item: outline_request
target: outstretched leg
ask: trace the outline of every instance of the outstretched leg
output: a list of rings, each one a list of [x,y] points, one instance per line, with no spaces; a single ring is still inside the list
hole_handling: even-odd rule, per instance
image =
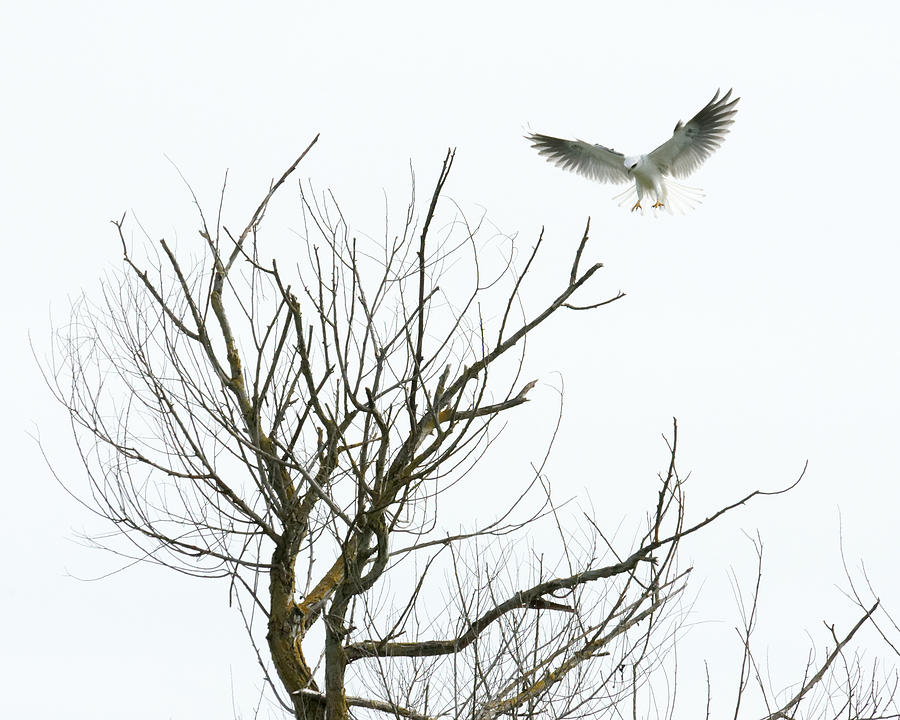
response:
[[[663,201],[666,195],[665,188],[662,179],[654,184],[654,190],[656,201],[652,207],[655,208],[662,208],[665,206]]]
[[[632,206],[631,212],[641,209],[642,210],[641,202],[643,195],[643,190],[639,182],[635,183],[637,194],[637,201],[633,207]]]

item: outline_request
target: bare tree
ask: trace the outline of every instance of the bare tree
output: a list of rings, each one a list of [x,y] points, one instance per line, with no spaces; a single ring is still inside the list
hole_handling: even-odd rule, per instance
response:
[[[124,272],[104,285],[100,303],[84,299],[74,305],[70,323],[59,333],[47,379],[70,416],[89,482],[88,507],[113,524],[116,534],[104,541],[112,550],[198,576],[226,578],[273,695],[297,718],[337,720],[367,714],[412,718],[526,716],[634,715],[677,638],[683,614],[682,599],[690,569],[678,567],[679,543],[733,508],[768,492],[757,491],[691,525],[686,522],[684,484],[676,469],[677,425],[669,438],[670,459],[642,531],[625,545],[606,536],[592,516],[557,507],[541,464],[527,477],[482,477],[477,465],[497,434],[498,424],[526,401],[536,382],[522,379],[526,340],[559,313],[597,310],[623,297],[622,293],[585,297],[603,265],[583,263],[590,226],[573,246],[570,264],[554,289],[528,287],[545,236],[519,261],[513,241],[469,220],[442,192],[455,157],[449,151],[421,218],[414,193],[399,231],[377,241],[353,235],[335,198],[300,184],[301,252],[291,268],[268,259],[259,233],[270,202],[315,143],[315,139],[264,195],[245,227],[234,234],[221,222],[222,202],[212,223],[198,203],[202,255],[182,257],[165,239],[142,261],[134,256],[124,217],[114,222],[124,255]],[[512,501],[480,526],[466,526],[446,520],[442,504],[454,493],[480,504],[479,482],[507,487]],[[822,671],[811,675],[784,706],[771,705],[769,718],[792,717],[838,655],[831,654]],[[755,613],[747,613],[742,638],[745,656],[738,702],[755,667],[749,644]],[[557,546],[540,553],[527,545],[528,532],[542,524],[555,530]],[[658,714],[670,716],[674,704],[655,701]],[[866,705],[881,708],[885,696],[879,690]],[[856,687],[861,680],[849,669],[845,685]],[[856,628],[834,650],[843,651]]]

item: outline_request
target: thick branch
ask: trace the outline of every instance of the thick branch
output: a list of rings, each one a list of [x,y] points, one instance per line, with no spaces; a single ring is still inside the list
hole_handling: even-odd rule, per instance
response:
[[[348,661],[369,657],[395,657],[399,656],[422,657],[456,653],[471,644],[491,624],[513,609],[532,608],[546,595],[573,588],[602,578],[606,578],[633,571],[641,560],[645,559],[650,549],[642,548],[622,562],[567,577],[549,580],[517,593],[485,613],[471,624],[466,632],[453,639],[403,643],[392,643],[368,640],[347,646],[346,652]]]

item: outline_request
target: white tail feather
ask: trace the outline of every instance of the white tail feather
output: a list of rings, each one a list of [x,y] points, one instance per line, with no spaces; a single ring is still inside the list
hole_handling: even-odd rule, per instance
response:
[[[652,210],[655,216],[662,210],[670,214],[682,215],[700,205],[705,195],[702,189],[689,186],[676,182],[670,178],[663,178],[664,194],[662,208],[651,208],[656,199],[646,194],[642,200],[642,205],[639,211],[643,214],[645,209],[643,204],[647,204],[647,209]],[[631,210],[637,200],[637,190],[635,184],[630,184],[625,191],[614,196],[613,200],[621,207]]]

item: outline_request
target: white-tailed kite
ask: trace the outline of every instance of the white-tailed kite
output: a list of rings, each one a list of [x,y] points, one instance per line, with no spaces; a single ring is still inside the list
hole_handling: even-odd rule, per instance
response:
[[[702,191],[675,183],[670,177],[686,177],[702,164],[722,143],[737,111],[736,106],[740,98],[731,99],[732,89],[722,96],[718,90],[710,102],[687,123],[678,122],[670,139],[648,154],[627,157],[611,148],[578,140],[567,140],[540,134],[530,134],[526,137],[540,154],[564,169],[573,171],[598,181],[620,184],[634,181],[634,185],[617,197],[623,206],[636,196],[632,211],[642,209],[641,202],[645,193],[651,193],[655,200],[653,208],[669,208],[670,201],[679,209],[695,206],[702,196]]]

